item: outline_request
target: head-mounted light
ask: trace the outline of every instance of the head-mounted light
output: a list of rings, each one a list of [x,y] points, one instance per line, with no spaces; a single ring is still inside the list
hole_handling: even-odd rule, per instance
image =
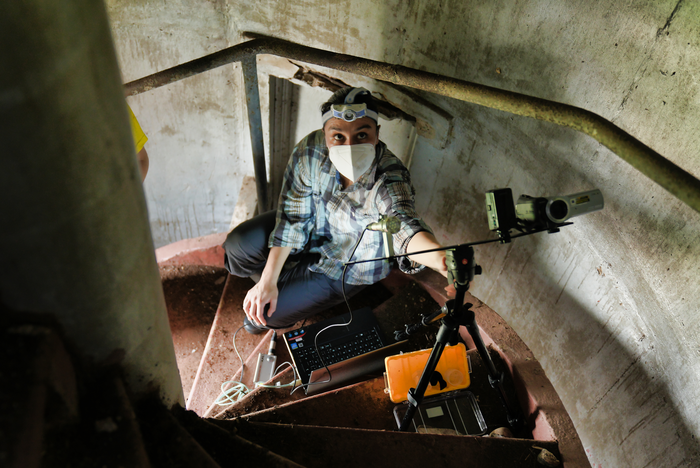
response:
[[[368,117],[378,122],[378,113],[366,108],[366,104],[344,104],[332,105],[330,110],[323,114],[322,119],[322,123],[324,124],[332,118],[336,118],[351,122],[364,117]]]
[[[378,113],[372,110],[368,109],[366,103],[359,103],[355,104],[355,101],[358,96],[371,95],[369,91],[364,88],[353,88],[346,96],[343,104],[334,104],[327,112],[322,115],[322,125],[332,118],[336,118],[344,120],[348,122],[352,122],[360,118],[368,117],[374,120],[378,123]]]

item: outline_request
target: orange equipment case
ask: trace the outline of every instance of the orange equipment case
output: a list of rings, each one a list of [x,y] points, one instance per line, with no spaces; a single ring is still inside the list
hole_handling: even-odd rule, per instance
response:
[[[385,358],[385,390],[389,395],[392,402],[399,403],[407,400],[408,390],[417,386],[431,352],[431,348]],[[425,397],[432,395],[466,388],[470,386],[469,365],[465,346],[462,342],[456,345],[445,347],[435,370],[439,372],[445,387],[441,389],[439,384],[427,386]]]

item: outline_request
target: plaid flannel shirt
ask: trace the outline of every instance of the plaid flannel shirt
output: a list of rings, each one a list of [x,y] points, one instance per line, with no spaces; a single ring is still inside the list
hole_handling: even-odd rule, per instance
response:
[[[269,239],[269,247],[292,247],[291,255],[304,253],[319,254],[321,258],[309,268],[336,280],[341,278],[344,262],[350,261],[349,257],[364,228],[369,224],[379,220],[380,215],[396,216],[401,222],[401,230],[393,236],[395,255],[404,254],[413,235],[419,231],[432,231],[415,212],[414,201],[415,191],[411,183],[409,172],[397,157],[392,154],[381,140],[376,146],[376,158],[370,170],[349,187],[343,191],[339,174],[329,158],[323,132],[319,129],[301,140],[295,148],[285,171],[276,218],[276,225]],[[372,284],[387,276],[392,268],[388,260],[348,265],[345,281],[349,284]],[[384,257],[382,232],[366,231],[353,257],[353,261]],[[402,271],[413,274],[424,267],[402,256],[397,263]]]

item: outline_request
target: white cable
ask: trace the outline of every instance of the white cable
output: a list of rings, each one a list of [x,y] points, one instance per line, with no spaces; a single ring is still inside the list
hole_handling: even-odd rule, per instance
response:
[[[221,384],[221,393],[216,399],[214,404],[221,406],[229,406],[234,404],[239,400],[252,391],[242,382],[245,369],[245,365],[239,352],[236,345],[236,339],[237,333],[244,327],[242,326],[235,331],[232,341],[234,349],[241,363],[241,372],[240,381],[226,381]],[[255,382],[255,387],[268,388],[282,388],[294,386],[297,381],[297,377],[296,370],[290,362],[284,362],[275,369],[273,378],[277,377],[281,368],[286,365],[291,366],[293,373],[293,378],[292,382],[285,384],[265,385],[264,382]],[[233,384],[228,388],[224,388],[229,384]]]
[[[221,384],[222,393],[217,398],[214,403],[220,406],[229,406],[235,404],[240,399],[249,393],[250,389],[246,385],[241,382],[235,381],[227,381]],[[228,384],[236,384],[227,389],[223,388]]]
[[[271,380],[278,376],[280,374],[279,370],[286,365],[291,367],[293,374],[293,378],[292,382],[286,384],[282,384],[278,382],[273,385],[268,385],[263,382],[255,382],[255,387],[268,388],[282,388],[294,386],[297,380],[296,370],[292,364],[288,361],[281,364],[275,369],[274,374]]]
[[[221,384],[221,393],[213,403],[220,406],[229,406],[234,404],[250,392],[250,389],[242,382],[245,369],[245,365],[239,352],[236,345],[236,338],[237,334],[244,326],[240,326],[235,332],[232,340],[234,349],[238,357],[241,364],[241,372],[240,381],[226,381]],[[230,388],[225,388],[227,384],[233,384]]]

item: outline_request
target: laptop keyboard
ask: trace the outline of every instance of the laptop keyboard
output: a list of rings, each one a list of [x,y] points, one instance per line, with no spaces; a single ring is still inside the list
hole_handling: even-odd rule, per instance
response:
[[[323,365],[321,362],[314,346],[308,346],[296,349],[295,354],[295,361],[298,366],[301,367],[310,375],[313,370],[322,368],[324,363],[327,366],[364,354],[382,347],[382,341],[377,331],[374,329],[368,331],[359,332],[353,335],[337,340],[319,345],[319,352],[323,360]]]

